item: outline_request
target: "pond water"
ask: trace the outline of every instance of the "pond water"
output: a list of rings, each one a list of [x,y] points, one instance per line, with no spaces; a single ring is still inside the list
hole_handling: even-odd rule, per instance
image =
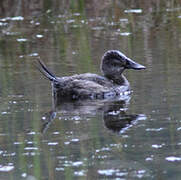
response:
[[[157,1],[92,1],[59,1],[40,0],[27,3],[22,1],[14,2],[4,1],[0,2],[0,114],[0,179],[26,179],[31,180],[40,179],[44,180],[49,179],[181,179],[181,90],[181,4],[179,0]],[[125,74],[131,85],[133,93],[116,101],[94,101],[61,103],[56,108],[52,97],[51,85],[36,68],[35,63],[39,56],[49,68],[59,76],[65,76],[80,73],[90,72],[100,74],[99,66],[101,57],[105,51],[110,49],[118,49],[134,60],[146,66],[146,70],[141,71],[127,70]]]

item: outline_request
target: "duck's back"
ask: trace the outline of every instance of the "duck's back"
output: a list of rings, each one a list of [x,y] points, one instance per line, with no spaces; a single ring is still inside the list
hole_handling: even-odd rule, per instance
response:
[[[76,75],[67,77],[62,77],[57,79],[57,82],[53,82],[53,87],[54,93],[55,93],[60,97],[58,98],[73,99],[99,99],[110,98],[116,96],[122,91],[128,90],[130,88],[127,86],[119,86],[114,83],[106,78],[98,75],[96,74],[89,73],[85,73],[85,74]]]

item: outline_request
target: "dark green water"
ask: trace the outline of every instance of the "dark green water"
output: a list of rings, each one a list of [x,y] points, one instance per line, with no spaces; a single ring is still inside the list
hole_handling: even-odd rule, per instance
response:
[[[91,2],[85,1],[40,1],[26,2],[21,1],[13,2],[4,1],[0,2],[0,139],[0,179],[25,179],[29,180],[74,179],[175,179],[181,179],[181,92],[181,5],[180,1],[174,0],[165,1],[161,0],[145,1],[95,1]],[[37,70],[34,64],[38,56],[42,59],[53,72],[60,76],[70,75],[76,73],[92,72],[100,74],[99,66],[101,57],[105,51],[111,49],[118,49],[134,60],[146,66],[146,71],[129,71],[124,72],[131,85],[133,93],[122,101],[110,102],[89,102],[67,103],[62,104],[54,111],[51,93],[51,85]]]

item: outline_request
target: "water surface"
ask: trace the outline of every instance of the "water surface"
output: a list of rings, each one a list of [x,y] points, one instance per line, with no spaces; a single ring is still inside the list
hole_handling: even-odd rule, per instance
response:
[[[181,85],[180,81],[181,71],[181,30],[180,26],[181,20],[181,5],[179,1],[143,1],[127,2],[111,1],[98,2],[70,1],[53,2],[47,1],[32,2],[28,4],[2,2],[0,10],[0,104],[0,179],[7,179],[180,179],[181,157],[181,121],[180,117],[181,97],[180,93]],[[100,74],[99,66],[101,57],[105,51],[111,49],[119,49],[129,57],[147,67],[146,71],[126,71],[125,74],[131,84],[133,93],[119,100],[107,102],[103,101],[96,101],[65,103],[55,108],[51,94],[51,87],[49,82],[39,73],[34,65],[37,57],[41,58],[53,72],[60,76],[89,72]]]

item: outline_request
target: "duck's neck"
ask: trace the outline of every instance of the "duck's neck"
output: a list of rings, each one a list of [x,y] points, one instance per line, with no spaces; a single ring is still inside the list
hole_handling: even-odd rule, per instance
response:
[[[107,78],[113,81],[113,83],[117,84],[115,85],[124,86],[129,86],[129,83],[125,76],[122,74],[118,76],[116,75],[117,76],[111,75],[112,76],[107,76]]]

